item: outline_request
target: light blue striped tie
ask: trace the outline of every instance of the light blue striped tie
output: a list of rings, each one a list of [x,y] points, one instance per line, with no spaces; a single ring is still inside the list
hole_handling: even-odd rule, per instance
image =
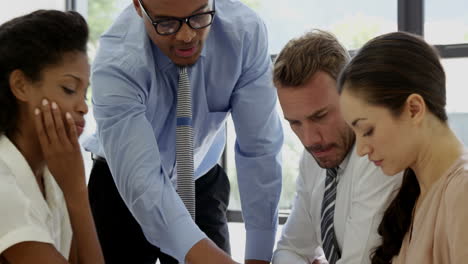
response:
[[[327,170],[326,175],[325,190],[323,199],[322,203],[321,216],[321,233],[323,244],[322,246],[326,257],[329,263],[330,264],[335,264],[341,257],[341,251],[337,242],[335,233],[334,228],[334,213],[336,196],[337,186],[337,168],[331,168]]]
[[[191,91],[186,67],[179,69],[179,84],[177,96],[177,107],[176,146],[177,178],[177,191],[180,197],[194,220],[195,218],[195,189],[194,174],[193,151],[192,111],[191,100]]]

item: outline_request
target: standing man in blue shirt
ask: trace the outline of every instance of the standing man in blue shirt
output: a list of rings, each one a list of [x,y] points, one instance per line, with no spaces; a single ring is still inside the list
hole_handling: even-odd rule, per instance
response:
[[[163,263],[234,263],[228,255],[230,250],[226,216],[229,194],[229,182],[223,169],[217,163],[221,156],[225,145],[225,120],[231,113],[237,133],[235,153],[239,186],[247,236],[245,263],[270,263],[277,224],[277,208],[281,187],[281,172],[280,151],[283,141],[281,124],[275,108],[277,99],[272,80],[265,25],[254,12],[236,0],[133,0],[133,6],[127,7],[101,39],[100,47],[94,62],[92,79],[94,116],[97,122],[97,133],[84,144],[93,154],[94,164],[89,183],[89,195],[99,237],[107,263],[154,264],[157,258]],[[193,220],[176,192],[176,118],[178,71],[179,66],[187,66],[192,96],[192,116],[194,151],[194,173],[196,181],[196,224]]]

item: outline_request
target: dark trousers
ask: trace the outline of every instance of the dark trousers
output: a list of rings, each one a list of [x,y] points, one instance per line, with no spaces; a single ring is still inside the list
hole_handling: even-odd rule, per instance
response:
[[[149,243],[146,239],[141,228],[124,203],[115,185],[106,161],[95,160],[91,173],[88,186],[90,205],[106,264],[155,264],[157,259],[163,264],[179,263],[174,258],[161,252],[159,248]],[[207,236],[224,251],[230,254],[230,247],[226,213],[229,199],[230,188],[229,181],[225,172],[220,166],[218,164],[196,182],[196,223]],[[181,237],[177,239],[185,239]]]

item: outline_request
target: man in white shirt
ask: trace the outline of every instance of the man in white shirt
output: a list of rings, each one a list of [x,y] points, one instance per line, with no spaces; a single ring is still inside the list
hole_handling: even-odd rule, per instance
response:
[[[354,148],[355,136],[351,129],[342,118],[339,105],[339,96],[336,83],[339,73],[349,59],[347,52],[334,36],[327,32],[315,30],[289,42],[279,54],[274,66],[274,79],[284,116],[305,147],[300,164],[300,172],[297,182],[297,195],[292,212],[285,226],[273,258],[273,264],[314,263],[347,264],[370,263],[370,255],[380,238],[377,232],[383,213],[401,182],[401,175],[396,177],[386,177],[377,166],[364,157],[359,157]]]

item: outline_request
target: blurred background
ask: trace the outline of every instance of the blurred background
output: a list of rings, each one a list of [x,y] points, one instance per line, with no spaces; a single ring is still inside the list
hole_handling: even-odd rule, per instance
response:
[[[468,0],[357,0],[353,1],[337,0],[320,1],[316,0],[240,0],[258,12],[264,20],[269,32],[269,50],[273,58],[290,39],[296,37],[313,28],[319,28],[333,32],[351,53],[360,48],[367,40],[384,33],[400,30],[412,32],[423,36],[430,43],[436,46],[440,52],[447,77],[447,110],[449,114],[449,123],[463,142],[468,145]],[[14,17],[40,9],[76,10],[86,17],[90,27],[90,38],[88,48],[89,56],[91,63],[99,46],[99,37],[112,23],[121,10],[133,2],[129,0],[25,0],[7,1],[3,0],[0,4],[0,24]],[[230,221],[232,256],[239,261],[243,260],[245,240],[245,232],[240,211],[240,204],[233,150],[236,137],[232,121],[230,119],[227,125],[227,143],[224,157],[220,162],[226,169],[231,182]],[[295,182],[298,171],[298,161],[303,148],[296,136],[291,131],[288,123],[284,122],[285,141],[283,151],[283,187],[280,205],[281,215],[280,222],[284,223],[291,208],[295,193]],[[87,119],[87,127],[81,139],[91,135],[95,128],[91,105],[91,96],[88,96],[90,109]],[[84,152],[87,174],[92,165],[89,153]],[[280,237],[281,225],[276,236]],[[278,110],[282,116],[281,110],[278,104]]]

